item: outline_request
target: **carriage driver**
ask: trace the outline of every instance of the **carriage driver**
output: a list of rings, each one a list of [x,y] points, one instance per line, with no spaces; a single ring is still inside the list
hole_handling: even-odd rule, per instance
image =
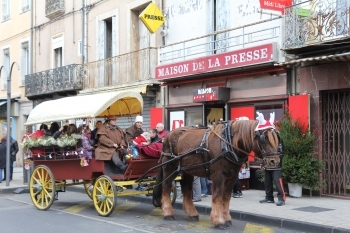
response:
[[[121,128],[116,125],[116,116],[110,116],[107,118],[108,124],[106,125],[102,125],[99,129],[97,133],[99,140],[95,152],[95,156],[96,160],[112,160],[114,164],[116,164],[123,173],[126,170],[127,166],[121,161],[120,156],[123,156],[123,152],[127,147],[125,140],[125,136],[124,132]]]

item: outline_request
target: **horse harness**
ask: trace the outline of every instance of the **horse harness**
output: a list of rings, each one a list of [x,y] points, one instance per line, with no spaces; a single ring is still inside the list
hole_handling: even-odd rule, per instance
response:
[[[222,158],[225,158],[231,162],[235,164],[242,165],[247,161],[247,157],[243,158],[239,158],[234,151],[232,144],[232,127],[233,121],[228,122],[223,122],[222,132],[222,136],[218,135],[217,133],[213,131],[221,140],[221,146],[222,150],[220,154],[213,159],[209,160],[209,154],[210,150],[206,147],[208,147],[208,138],[212,129],[207,127],[206,130],[201,141],[200,145],[196,148],[186,152],[180,155],[175,155],[173,152],[173,148],[171,144],[171,140],[169,140],[170,153],[163,152],[161,156],[168,156],[173,158],[165,163],[177,160],[181,159],[181,158],[193,153],[202,154],[203,163],[184,167],[178,167],[177,171],[187,170],[200,167],[204,167],[205,170],[208,176],[210,175],[210,166]],[[183,135],[187,131],[191,129],[183,129]]]

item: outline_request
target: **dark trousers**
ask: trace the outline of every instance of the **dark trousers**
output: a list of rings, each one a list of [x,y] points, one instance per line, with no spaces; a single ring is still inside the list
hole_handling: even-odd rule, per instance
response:
[[[234,185],[233,189],[233,193],[242,193],[241,188],[240,178],[239,180],[237,177],[237,180],[235,184]]]
[[[265,168],[265,179],[264,183],[265,185],[266,199],[270,200],[274,200],[273,193],[273,182],[275,185],[277,190],[277,194],[278,200],[286,201],[286,196],[284,191],[281,173],[281,170],[266,170]]]
[[[10,161],[10,179],[12,179],[13,175],[13,162]],[[5,180],[6,178],[6,168],[4,168],[4,176],[3,176]]]

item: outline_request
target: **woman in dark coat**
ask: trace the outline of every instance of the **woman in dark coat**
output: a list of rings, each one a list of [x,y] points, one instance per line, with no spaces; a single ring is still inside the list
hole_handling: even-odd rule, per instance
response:
[[[2,175],[3,171],[6,167],[6,138],[2,138],[0,142],[0,184],[2,181]]]

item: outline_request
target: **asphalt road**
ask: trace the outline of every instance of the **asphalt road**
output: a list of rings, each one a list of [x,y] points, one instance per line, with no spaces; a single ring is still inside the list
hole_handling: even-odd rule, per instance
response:
[[[120,197],[117,201],[117,206],[114,212],[108,217],[102,217],[98,215],[89,197],[85,193],[68,191],[70,192],[59,193],[58,200],[54,202],[50,209],[46,211],[40,211],[34,206],[28,193],[17,194],[9,193],[0,193],[0,232],[13,233],[17,232],[36,233],[45,233],[49,232],[56,233],[85,232],[83,233],[96,232],[181,232],[206,232],[210,233],[215,232],[225,233],[223,232],[264,233],[290,233],[295,231],[254,224],[248,222],[233,220],[233,226],[225,230],[214,229],[211,221],[208,215],[200,215],[200,221],[193,223],[187,221],[187,215],[181,210],[175,210],[176,221],[165,221],[162,217],[162,213],[160,208],[154,208],[151,202],[147,203],[136,202],[129,199]]]

